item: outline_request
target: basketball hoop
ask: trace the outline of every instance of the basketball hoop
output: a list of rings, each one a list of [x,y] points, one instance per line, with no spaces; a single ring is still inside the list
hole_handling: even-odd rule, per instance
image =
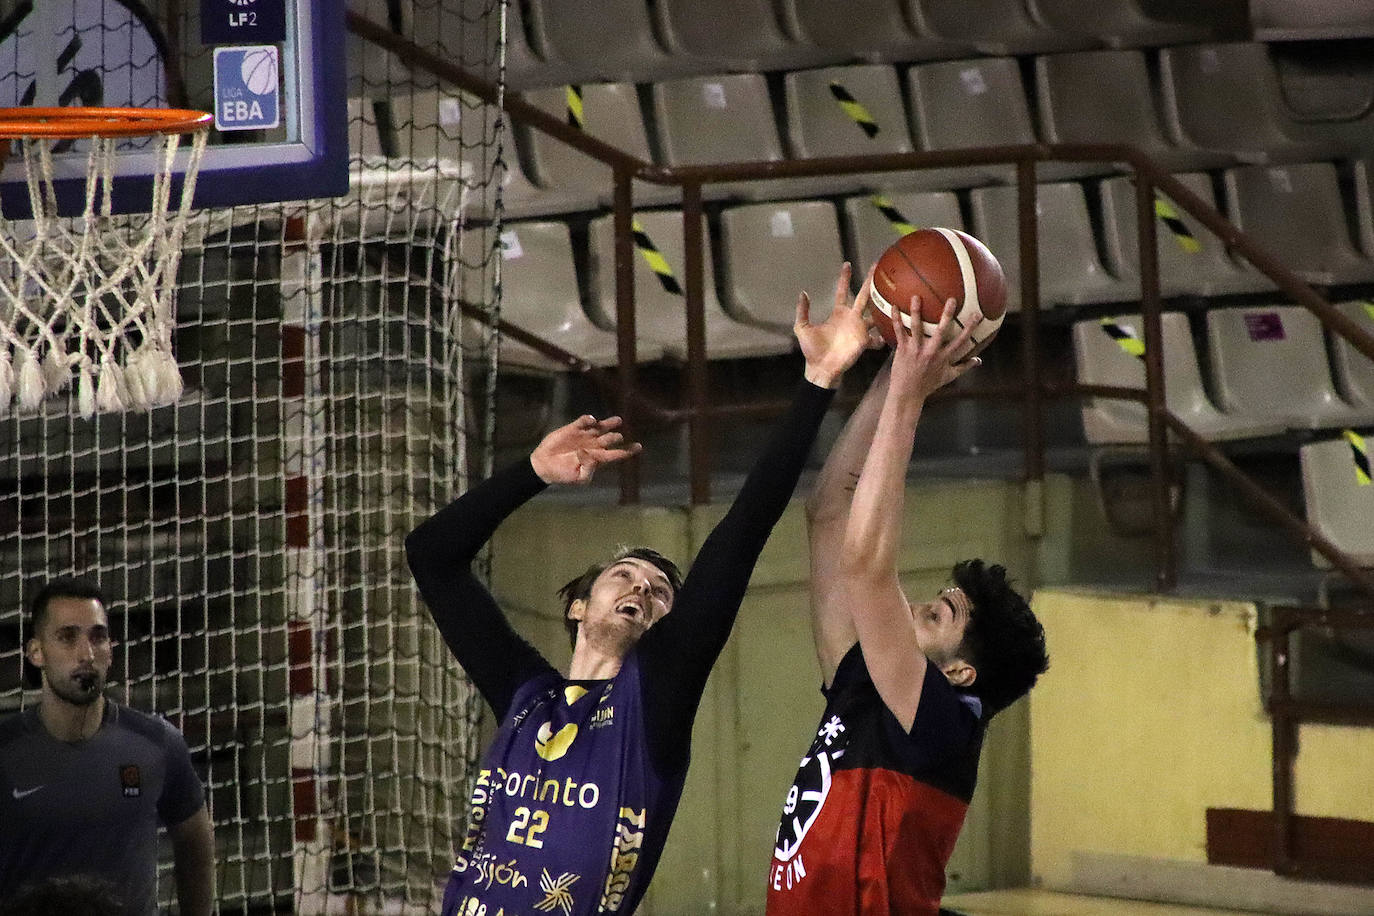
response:
[[[75,375],[78,411],[87,420],[98,411],[144,410],[176,402],[183,386],[172,347],[177,270],[197,173],[209,133],[211,114],[186,109],[88,108],[0,108],[0,168],[9,158],[14,142],[20,143],[30,213],[20,218],[0,211],[0,412],[16,400],[21,410],[35,411],[46,396],[60,393]],[[155,164],[144,171],[153,179],[148,213],[114,214],[112,200],[117,144],[133,137],[151,137]],[[54,147],[73,140],[88,140],[81,215],[59,216]],[[178,151],[189,134],[178,199],[172,203]],[[80,159],[81,152],[61,154]]]

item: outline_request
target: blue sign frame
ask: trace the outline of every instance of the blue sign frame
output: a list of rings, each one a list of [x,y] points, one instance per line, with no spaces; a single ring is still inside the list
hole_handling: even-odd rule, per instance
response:
[[[284,69],[289,61],[296,63],[288,72],[287,93],[299,93],[298,105],[283,108],[283,119],[296,139],[285,142],[212,144],[207,149],[197,178],[193,203],[196,208],[222,207],[337,196],[347,192],[349,184],[346,83],[345,4],[336,0],[300,0],[288,14],[288,31],[297,37],[287,42],[281,56]],[[120,154],[113,197],[116,212],[147,212],[151,198],[154,152]],[[59,212],[65,215],[80,214],[84,199],[85,154],[54,158],[60,174],[55,184]],[[21,219],[29,214],[28,196],[19,161],[12,157],[0,178],[0,206],[3,219]],[[181,189],[174,185],[173,201]]]

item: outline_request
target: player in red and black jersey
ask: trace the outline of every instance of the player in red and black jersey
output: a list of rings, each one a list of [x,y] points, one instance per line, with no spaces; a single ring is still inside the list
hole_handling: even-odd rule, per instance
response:
[[[786,797],[768,878],[767,916],[912,916],[938,913],[948,863],[972,794],[987,719],[1028,691],[1047,664],[1043,630],[1020,595],[1009,587],[1004,568],[973,560],[955,565],[952,584],[931,601],[908,601],[897,576],[906,476],[916,426],[927,396],[981,361],[953,363],[975,326],[967,327],[948,344],[940,343],[954,313],[950,302],[935,335],[922,339],[900,325],[894,355],[870,388],[829,455],[808,502],[813,630],[827,704],[815,739]],[[926,524],[958,524],[958,519],[929,519]]]

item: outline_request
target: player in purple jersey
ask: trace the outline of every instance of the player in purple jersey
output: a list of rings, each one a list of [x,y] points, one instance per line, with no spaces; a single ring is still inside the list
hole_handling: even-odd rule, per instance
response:
[[[443,916],[633,913],[654,872],[679,800],[689,761],[692,724],[711,668],[727,640],[756,560],[790,498],[839,379],[872,341],[862,298],[850,302],[849,265],[843,266],[832,311],[824,322],[812,325],[805,293],[800,299],[794,329],[805,360],[804,382],[724,518],[711,532],[680,584],[675,566],[654,551],[635,548],[591,569],[563,589],[565,613],[576,631],[569,673],[562,675],[512,629],[470,565],[502,519],[550,484],[585,484],[600,466],[629,458],[639,446],[623,442],[618,419],[581,418],[549,434],[525,461],[498,473],[419,526],[406,540],[407,557],[420,591],[453,654],[496,714],[499,727],[478,775],[464,838],[443,900]]]

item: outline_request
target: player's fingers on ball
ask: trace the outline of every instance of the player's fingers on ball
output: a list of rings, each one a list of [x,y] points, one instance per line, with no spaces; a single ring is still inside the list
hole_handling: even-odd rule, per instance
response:
[[[946,300],[942,309],[937,325],[942,333],[954,319],[956,311],[956,304],[955,299],[951,298]]]
[[[973,369],[981,365],[982,361],[980,357],[974,356],[960,361],[952,365],[953,373],[952,380]]]
[[[851,273],[852,269],[850,262],[846,261],[842,264],[836,283],[834,293],[834,303],[837,308],[847,307],[849,298]]]
[[[976,313],[962,328],[950,343],[949,348],[954,352],[964,352],[971,347],[974,332],[983,318],[982,313]]]
[[[863,311],[868,307],[870,302],[872,289],[872,281],[874,274],[874,269],[871,267],[866,276],[854,301],[854,308]]]

